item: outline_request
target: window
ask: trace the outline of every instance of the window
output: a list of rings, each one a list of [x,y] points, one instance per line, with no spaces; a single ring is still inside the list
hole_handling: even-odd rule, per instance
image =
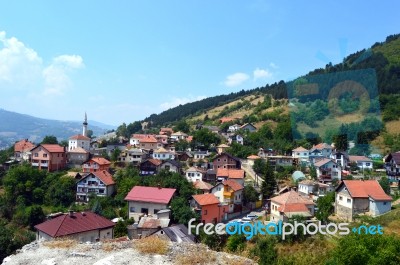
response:
[[[218,157],[217,161],[220,162],[221,161]]]
[[[46,158],[47,158],[48,155],[47,154],[43,154],[43,157]]]
[[[34,157],[38,157],[38,153],[36,153],[35,152]]]
[[[388,202],[383,202],[383,205],[386,205],[387,203]]]
[[[366,163],[366,166],[370,166],[370,163]]]
[[[351,199],[347,199],[347,203],[351,203]]]
[[[341,196],[339,196],[339,200],[343,200],[343,197]]]
[[[130,207],[130,212],[135,212],[135,207]]]

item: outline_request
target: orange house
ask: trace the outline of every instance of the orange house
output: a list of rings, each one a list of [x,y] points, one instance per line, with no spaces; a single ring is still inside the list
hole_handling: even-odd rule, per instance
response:
[[[198,195],[192,195],[193,198],[191,202],[191,206],[196,212],[200,214],[200,219],[202,223],[218,223],[226,220],[227,215],[229,207],[225,204],[221,204],[214,194],[202,194]]]
[[[64,147],[57,144],[41,144],[31,150],[32,157],[31,162],[32,167],[36,167],[40,169],[46,170],[50,172],[52,171],[61,170],[66,167],[66,155]]]
[[[104,170],[109,171],[109,170],[111,163],[111,162],[106,159],[102,157],[94,157],[82,165],[83,172],[89,172],[91,173]]]

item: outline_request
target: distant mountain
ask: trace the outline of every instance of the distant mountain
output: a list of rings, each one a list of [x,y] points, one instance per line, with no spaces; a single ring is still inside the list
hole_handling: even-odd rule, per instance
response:
[[[12,144],[16,141],[26,138],[34,142],[38,143],[47,135],[53,135],[57,137],[59,141],[65,140],[72,135],[82,133],[82,122],[74,121],[64,121],[45,119],[39,118],[24,114],[8,111],[0,108],[0,149],[10,146]],[[114,129],[113,126],[93,121],[89,121],[88,129],[92,130],[95,136],[103,135],[107,130]]]

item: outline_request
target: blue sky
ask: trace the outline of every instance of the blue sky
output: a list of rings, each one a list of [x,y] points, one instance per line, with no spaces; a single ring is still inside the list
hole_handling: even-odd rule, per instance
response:
[[[330,61],[337,64],[345,56],[384,40],[387,35],[400,33],[400,21],[398,17],[399,1],[230,1],[93,1],[43,1],[2,1],[0,23],[0,108],[45,118],[68,120],[81,120],[86,110],[90,119],[114,125],[141,119],[174,106],[206,97],[238,91],[242,89],[250,89],[280,80],[290,80],[315,68],[322,67]]]

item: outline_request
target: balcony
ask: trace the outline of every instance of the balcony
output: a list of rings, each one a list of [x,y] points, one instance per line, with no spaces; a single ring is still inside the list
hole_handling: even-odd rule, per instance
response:
[[[225,197],[232,197],[233,196],[233,192],[225,191],[223,193],[224,198]]]
[[[33,161],[31,165],[34,166],[38,167],[39,165],[39,163],[35,163]]]
[[[43,167],[48,167],[48,163],[40,163],[40,166]]]

